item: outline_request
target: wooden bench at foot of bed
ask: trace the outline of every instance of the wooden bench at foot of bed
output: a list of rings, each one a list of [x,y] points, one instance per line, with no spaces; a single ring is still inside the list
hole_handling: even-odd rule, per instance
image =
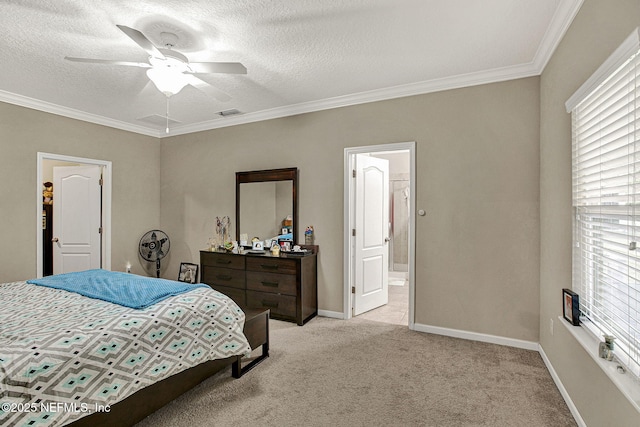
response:
[[[72,427],[89,427],[132,426],[213,375],[231,365],[233,378],[239,378],[269,356],[269,331],[268,326],[269,310],[243,308],[245,315],[245,323],[243,332],[247,338],[252,350],[262,345],[262,354],[249,362],[246,366],[242,367],[243,357],[235,356],[223,359],[208,361],[146,387],[123,400],[111,406],[108,412],[98,412],[79,419],[68,425]]]

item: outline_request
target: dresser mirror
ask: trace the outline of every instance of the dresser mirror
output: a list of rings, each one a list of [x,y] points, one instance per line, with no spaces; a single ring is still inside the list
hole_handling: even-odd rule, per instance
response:
[[[240,234],[247,234],[249,242],[254,236],[264,240],[280,235],[282,230],[282,220],[290,216],[292,220],[293,241],[295,242],[298,235],[298,207],[297,190],[298,168],[285,168],[267,170],[240,172],[236,172],[236,240],[240,241]]]

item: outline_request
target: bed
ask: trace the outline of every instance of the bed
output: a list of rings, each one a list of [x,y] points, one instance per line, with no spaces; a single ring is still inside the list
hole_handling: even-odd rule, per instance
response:
[[[95,425],[101,422],[113,425],[114,419],[133,421],[138,420],[211,375],[251,352],[251,347],[243,333],[245,314],[231,299],[207,286],[195,287],[177,282],[183,291],[177,294],[171,292],[150,305],[133,308],[59,288],[22,281],[0,284],[0,425],[34,425]],[[128,302],[141,292],[134,286],[123,295]],[[142,277],[100,270],[99,275],[123,275],[136,279]],[[152,289],[158,283],[169,286],[164,282],[151,282]],[[102,284],[110,289],[115,287]]]

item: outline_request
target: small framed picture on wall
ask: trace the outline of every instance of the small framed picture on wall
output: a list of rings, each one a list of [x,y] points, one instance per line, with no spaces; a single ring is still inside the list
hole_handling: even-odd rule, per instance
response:
[[[179,272],[178,281],[190,283],[197,283],[198,268],[198,264],[186,263],[181,263]]]
[[[562,289],[563,301],[563,317],[574,326],[579,326],[580,322],[579,295],[569,289]]]

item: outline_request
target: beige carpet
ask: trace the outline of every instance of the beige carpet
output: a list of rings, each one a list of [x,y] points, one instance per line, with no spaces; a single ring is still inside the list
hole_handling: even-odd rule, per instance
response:
[[[537,352],[410,331],[404,326],[386,324],[358,318],[347,321],[318,317],[301,328],[293,324],[271,320],[271,357],[238,380],[230,379],[230,369],[221,372],[141,422],[139,426],[413,426],[571,426],[576,424]]]

